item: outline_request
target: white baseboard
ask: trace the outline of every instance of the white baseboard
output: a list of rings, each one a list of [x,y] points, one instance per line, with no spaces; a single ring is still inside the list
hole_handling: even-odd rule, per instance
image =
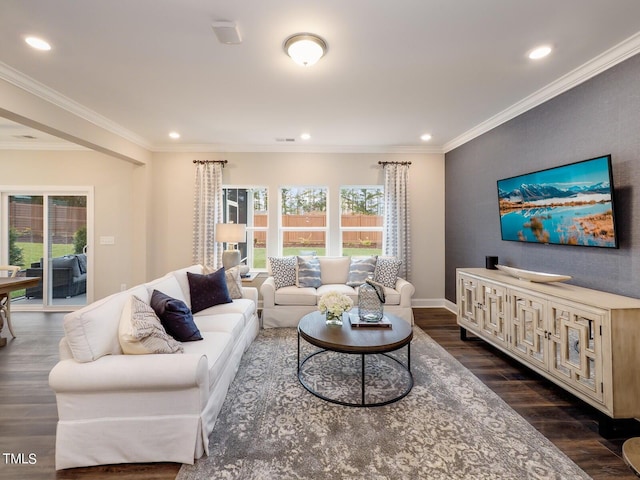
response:
[[[443,298],[441,299],[412,299],[412,308],[444,308],[457,315],[457,305],[449,300]],[[262,299],[259,299],[258,304],[258,309],[262,310],[263,304]]]
[[[457,305],[454,303],[444,298],[440,299],[417,299],[413,298],[412,301],[412,308],[444,308],[457,315]]]

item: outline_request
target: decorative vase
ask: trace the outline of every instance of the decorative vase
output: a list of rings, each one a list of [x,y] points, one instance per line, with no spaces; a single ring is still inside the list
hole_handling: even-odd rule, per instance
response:
[[[365,322],[379,322],[383,316],[384,294],[383,288],[367,281],[359,287],[358,300],[358,313],[361,320]]]
[[[342,317],[342,313],[338,315],[334,314],[327,310],[326,315],[326,325],[333,325],[340,326],[343,324]]]

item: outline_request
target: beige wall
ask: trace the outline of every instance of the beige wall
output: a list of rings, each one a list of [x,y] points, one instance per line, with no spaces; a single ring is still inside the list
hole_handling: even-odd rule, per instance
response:
[[[94,252],[94,300],[120,290],[121,284],[134,285],[157,277],[191,263],[194,189],[194,159],[225,159],[229,161],[224,170],[224,184],[266,186],[271,194],[270,210],[271,220],[269,239],[273,249],[277,243],[277,190],[282,185],[322,185],[330,188],[330,219],[333,233],[329,240],[331,249],[336,253],[339,245],[337,230],[338,213],[337,192],[341,185],[383,184],[382,171],[377,161],[410,161],[413,250],[413,282],[416,287],[415,302],[417,306],[439,305],[444,296],[444,156],[439,154],[333,154],[265,153],[154,153],[151,161],[144,167],[93,151],[14,151],[0,150],[0,170],[3,174],[0,184],[35,186],[94,186],[95,245]],[[115,236],[115,245],[99,245],[100,236]]]
[[[411,188],[413,252],[413,282],[416,288],[415,300],[418,305],[428,306],[438,304],[444,297],[443,279],[444,275],[444,154],[391,154],[253,153],[155,153],[152,159],[153,171],[151,176],[152,192],[148,258],[150,276],[155,277],[191,263],[191,235],[193,223],[194,171],[193,159],[225,159],[229,162],[224,169],[224,185],[267,186],[270,194],[270,225],[269,234],[270,248],[275,248],[277,240],[277,192],[279,187],[289,185],[320,185],[329,187],[329,211],[332,234],[329,240],[329,250],[337,253],[339,244],[337,229],[339,207],[336,193],[342,185],[383,184],[382,170],[378,164],[379,160],[412,162],[410,173]],[[277,251],[273,250],[268,253],[275,256]]]
[[[146,180],[148,167],[140,167],[119,159],[88,150],[62,151],[22,151],[0,150],[0,185],[44,187],[51,186],[88,186],[94,188],[94,235],[95,243],[93,255],[94,281],[93,298],[97,299],[118,291],[123,283],[130,286],[145,280],[146,223],[144,222],[147,190]],[[99,245],[100,236],[115,236],[115,245]]]

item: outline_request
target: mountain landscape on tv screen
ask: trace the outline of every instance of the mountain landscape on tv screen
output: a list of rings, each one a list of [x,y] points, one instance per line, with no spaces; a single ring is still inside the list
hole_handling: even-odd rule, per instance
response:
[[[498,194],[502,239],[511,241],[608,247],[617,247],[615,231],[609,157],[601,158],[498,181]]]
[[[541,200],[557,199],[576,198],[581,194],[586,195],[594,195],[601,194],[606,195],[610,198],[611,191],[609,182],[602,182],[592,185],[573,185],[563,188],[561,186],[549,185],[522,184],[517,188],[508,192],[499,188],[499,199],[503,199],[511,201],[519,201],[524,203],[535,202]]]

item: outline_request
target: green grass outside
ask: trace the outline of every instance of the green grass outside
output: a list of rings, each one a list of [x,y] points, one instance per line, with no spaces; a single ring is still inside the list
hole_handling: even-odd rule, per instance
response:
[[[22,249],[24,262],[23,269],[29,268],[31,264],[39,262],[43,256],[43,243],[16,242],[17,246]],[[380,255],[380,249],[370,248],[343,248],[343,256],[361,256]],[[52,244],[52,257],[54,258],[74,253],[74,244]],[[254,248],[254,268],[266,268],[266,248]],[[298,247],[286,247],[283,252],[283,256],[297,255],[300,250],[306,248]],[[308,248],[314,250],[318,256],[324,256],[327,248]]]
[[[29,268],[31,264],[39,262],[43,255],[43,243],[16,242],[17,246],[22,249],[24,262],[23,269]],[[380,255],[380,250],[373,248],[343,248],[343,256],[359,256]],[[52,244],[52,257],[57,257],[72,254],[74,253],[74,244]],[[254,268],[266,268],[266,248],[254,248]],[[304,247],[286,247],[283,252],[284,256],[296,255]],[[315,250],[318,256],[324,256],[327,248],[317,248],[313,247],[308,249]]]
[[[22,249],[24,263],[22,266],[23,269],[29,268],[32,263],[39,263],[43,255],[43,243],[16,242],[17,246]],[[52,244],[52,258],[68,255],[74,253],[74,244]]]
[[[25,270],[30,267],[32,263],[39,263],[43,255],[43,243],[17,242],[15,243],[22,251],[23,261],[23,265],[20,265],[23,270]],[[52,257],[57,257],[75,253],[74,252],[74,244],[52,244]],[[25,296],[26,289],[11,292],[11,299]]]
[[[343,256],[364,256],[379,255],[381,254],[380,249],[370,248],[343,248]],[[253,268],[266,268],[266,248],[254,248],[254,263]],[[306,249],[315,250],[318,256],[324,256],[327,248],[318,248],[288,247],[283,249],[283,256],[297,255],[301,249]]]
[[[24,262],[23,269],[29,268],[32,263],[38,263],[43,256],[43,243],[16,242],[17,246],[22,249]],[[372,248],[343,248],[343,256],[359,256],[380,255],[380,250]],[[74,244],[52,244],[52,257],[57,257],[72,254],[74,253]],[[254,268],[266,268],[266,248],[254,248]],[[284,256],[296,255],[300,250],[306,248],[298,247],[286,247],[283,252]],[[314,250],[318,256],[324,256],[327,248],[308,248]]]

